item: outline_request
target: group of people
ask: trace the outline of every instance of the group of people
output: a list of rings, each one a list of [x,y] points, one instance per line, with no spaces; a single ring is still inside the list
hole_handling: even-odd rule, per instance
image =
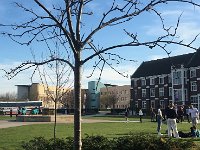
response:
[[[128,115],[129,117],[129,110],[126,106],[125,111],[125,115],[124,113],[126,121],[127,122],[129,122]],[[142,118],[143,114],[142,109],[139,110],[140,122],[142,122]]]
[[[157,130],[158,136],[162,136],[161,131],[162,121],[165,120],[166,120],[167,124],[167,133],[168,137],[173,137],[178,138],[186,136],[187,137],[200,137],[200,132],[197,128],[197,124],[199,119],[199,112],[197,108],[196,108],[192,105],[186,109],[186,114],[184,113],[184,109],[183,106],[179,106],[179,109],[176,104],[175,106],[173,103],[170,103],[163,113],[159,105],[156,111],[154,112],[153,108],[151,108],[151,120],[152,122],[156,121],[157,123]],[[187,120],[190,124],[190,120],[191,118],[192,126],[189,133],[183,133],[182,131],[178,132],[177,127],[177,122],[183,122],[184,118],[185,115],[187,116]],[[139,109],[138,115],[139,115],[140,121],[142,124],[142,118],[143,114],[142,109]],[[127,122],[129,121],[128,118],[129,110],[127,107],[125,110],[125,117]]]
[[[161,131],[162,120],[166,119],[167,123],[167,131],[168,137],[172,137],[180,138],[179,133],[177,129],[177,119],[179,119],[182,123],[183,119],[183,114],[184,116],[183,108],[182,106],[180,107],[181,113],[177,111],[177,107],[172,103],[170,103],[168,107],[165,110],[165,116],[163,116],[163,114],[160,108],[160,106],[158,106],[156,115],[157,117],[157,130],[158,136],[162,136]],[[199,113],[198,109],[193,107],[193,105],[191,105],[190,109],[188,111],[188,115],[192,116],[191,117],[192,125],[191,129],[191,133],[194,137],[196,135],[197,137],[197,125],[199,117]]]

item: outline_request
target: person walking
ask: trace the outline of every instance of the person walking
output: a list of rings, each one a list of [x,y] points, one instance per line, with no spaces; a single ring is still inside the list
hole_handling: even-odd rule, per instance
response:
[[[125,111],[125,116],[126,122],[130,121],[128,119],[129,111],[129,110],[126,106]]]
[[[194,106],[192,104],[189,110],[189,114],[190,112],[192,122],[192,126],[197,126],[198,121],[199,117],[199,112],[197,108],[194,108]]]
[[[139,111],[140,122],[142,123],[142,119],[143,113],[141,108]]]
[[[183,106],[179,106],[181,107],[178,109],[178,118],[179,122],[181,122],[182,124],[184,117],[184,113]]]
[[[154,122],[155,121],[155,117],[156,115],[153,108],[151,106],[150,110],[151,116],[151,122]]]
[[[162,120],[163,118],[162,112],[160,108],[160,105],[158,105],[157,114],[157,124],[158,122],[157,130],[158,136],[161,136],[162,135],[160,131],[161,131]]]
[[[172,103],[170,103],[169,106],[168,110],[167,108],[166,111],[167,122],[168,132],[168,137],[172,137],[172,130],[173,132],[173,136],[177,138],[179,138],[179,134],[178,133],[176,120],[177,118],[177,114],[174,108],[174,104]]]
[[[12,117],[12,107],[10,110],[10,117]]]
[[[186,117],[189,124],[190,122],[190,112],[189,111],[190,107],[188,106],[186,109]]]

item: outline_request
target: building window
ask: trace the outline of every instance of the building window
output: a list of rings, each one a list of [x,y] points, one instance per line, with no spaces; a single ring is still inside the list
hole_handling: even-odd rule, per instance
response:
[[[194,82],[191,82],[191,91],[197,91],[197,85],[196,81],[192,81]]]
[[[191,71],[190,69],[190,78],[196,77],[196,69],[192,69]]]
[[[134,90],[134,97],[137,98],[137,90]]]
[[[159,77],[159,84],[164,84],[164,77]]]
[[[150,85],[155,85],[155,78],[150,78]]]
[[[146,85],[146,81],[143,77],[143,79],[141,79],[141,86],[142,86]]]
[[[190,100],[192,101],[190,101],[193,106],[194,104],[194,107],[198,108],[198,99],[197,95],[194,95],[190,97]]]
[[[165,105],[164,100],[160,100],[160,108],[163,109],[165,108]]]
[[[142,97],[146,97],[146,89],[142,89]]]
[[[169,96],[172,96],[172,87],[169,87]]]
[[[163,88],[159,88],[159,96],[162,97],[164,96],[164,88],[162,87]]]
[[[151,88],[150,91],[150,97],[155,97],[155,88]]]
[[[142,109],[146,109],[146,101],[142,101]]]
[[[177,103],[177,101],[181,101],[182,99],[182,90],[180,89],[175,89],[174,92],[174,99]]]
[[[177,72],[173,72],[173,84],[177,85],[181,84],[181,71],[175,71]]]
[[[134,80],[134,87],[137,87],[137,80]]]
[[[135,101],[135,107],[138,108],[138,101]]]

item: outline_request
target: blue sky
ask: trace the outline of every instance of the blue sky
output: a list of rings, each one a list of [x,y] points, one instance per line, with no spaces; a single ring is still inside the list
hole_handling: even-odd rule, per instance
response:
[[[107,28],[95,36],[95,43],[105,47],[115,43],[116,44],[131,40],[123,33],[123,28],[130,32],[137,33],[139,38],[143,41],[151,40],[163,33],[159,19],[153,12],[146,12],[134,20],[114,28]],[[186,42],[190,42],[196,34],[200,33],[200,9],[189,5],[175,3],[171,3],[167,5],[163,4],[156,8],[162,15],[167,26],[175,26],[178,17],[181,13],[182,15],[178,31],[178,35]],[[34,43],[29,46],[22,46],[12,41],[6,37],[0,36],[0,49],[1,53],[0,58],[0,68],[7,69],[17,66],[21,62],[32,59],[31,51],[33,49],[40,58],[41,54],[38,49],[46,49],[42,44]],[[120,65],[116,66],[120,71],[124,72],[130,76],[141,63],[145,61],[167,57],[166,53],[162,50],[158,48],[153,49],[149,49],[146,47],[127,47],[112,51],[125,58],[138,61],[136,62],[125,62]],[[16,7],[12,2],[14,0],[0,0],[0,24],[6,24],[18,22],[22,22],[29,17],[29,16]],[[30,78],[32,70],[28,70],[19,74],[11,80],[7,80],[4,76],[4,72],[0,70],[0,93],[11,92],[16,92],[16,85],[21,84],[30,84],[31,82]],[[97,21],[104,11],[108,10],[111,1],[105,0],[96,0],[86,8],[96,12],[93,17],[82,18],[86,23],[86,28],[83,30],[86,32],[92,29],[96,25]],[[112,71],[109,67],[106,66],[102,78],[102,82],[120,85],[130,84],[130,78],[125,78]],[[82,83],[83,87],[87,88],[87,82],[91,80],[97,80],[99,74],[98,70],[90,79],[86,78],[88,72],[91,72],[91,61],[84,66],[83,71]],[[177,46],[169,46],[168,49],[172,51],[171,56],[195,52],[189,49]],[[39,13],[43,12],[34,5],[32,1],[16,0],[26,6],[32,8]],[[50,9],[52,0],[42,0]],[[36,74],[34,78],[33,82],[41,82]],[[197,42],[193,44],[197,46],[200,40],[198,37]],[[0,32],[7,30],[9,30],[1,27]],[[62,0],[56,0],[57,3]],[[142,2],[147,2],[146,0]]]

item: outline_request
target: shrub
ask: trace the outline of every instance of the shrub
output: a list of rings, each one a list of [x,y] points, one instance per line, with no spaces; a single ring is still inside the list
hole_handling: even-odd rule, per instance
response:
[[[82,149],[85,150],[156,150],[160,149],[165,150],[188,150],[192,148],[195,149],[200,149],[192,140],[193,139],[184,139],[164,138],[160,138],[153,135],[134,135],[132,134],[127,136],[119,137],[113,139],[109,139],[103,136],[89,136],[87,135],[82,141]],[[42,137],[37,137],[27,142],[23,142],[22,147],[25,150],[72,150],[73,148],[73,138],[69,137],[65,139],[53,139],[47,140]]]
[[[22,148],[25,150],[72,150],[73,148],[73,138],[69,137],[65,139],[67,140],[61,139],[56,138],[55,140],[55,142],[53,138],[49,140],[44,139],[44,137],[38,137],[34,138],[35,139],[28,141],[30,142],[23,142],[22,144]]]
[[[29,141],[30,142],[23,142],[22,144],[22,148],[25,150],[47,150],[47,149],[49,146],[49,141],[47,140],[43,137],[35,137],[34,139]]]
[[[165,144],[160,139],[155,136],[149,135],[128,135],[130,136],[121,137],[114,139],[116,140],[116,144],[114,148],[117,150],[141,150],[139,149],[144,150],[142,149],[149,150],[156,150],[161,148],[159,147],[162,147],[161,149],[163,149],[162,144],[163,145]]]
[[[113,144],[112,140],[107,140],[109,139],[103,136],[89,136],[87,135],[85,139],[82,140],[83,145],[82,148],[84,150],[112,150]]]
[[[192,140],[181,139],[165,138],[161,138],[151,135],[131,135],[129,136],[121,137],[114,139],[116,140],[116,144],[114,148],[114,149],[119,150],[156,150],[160,149],[165,150],[171,150],[175,149],[182,150],[190,149],[195,146],[197,147]]]

